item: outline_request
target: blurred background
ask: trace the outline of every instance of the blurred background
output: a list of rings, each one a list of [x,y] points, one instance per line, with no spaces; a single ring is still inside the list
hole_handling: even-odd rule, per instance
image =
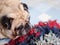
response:
[[[57,20],[60,24],[60,0],[22,0],[22,2],[26,3],[28,5],[30,14],[29,13],[30,17],[30,20],[31,24],[35,24],[40,21],[47,22],[45,21],[52,20]]]

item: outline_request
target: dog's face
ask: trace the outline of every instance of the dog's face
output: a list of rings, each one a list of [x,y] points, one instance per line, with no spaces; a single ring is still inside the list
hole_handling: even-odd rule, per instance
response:
[[[17,2],[18,2],[20,1],[16,1],[12,3],[11,1],[11,4],[7,3],[1,3],[0,1],[0,32],[5,36],[8,38],[12,38],[12,39],[16,37],[17,36],[19,36],[23,34],[24,32],[24,35],[29,28],[30,28],[29,23],[29,19],[30,21],[29,17],[30,18],[27,5],[23,3],[14,4]],[[2,2],[3,2],[3,1],[2,0]]]

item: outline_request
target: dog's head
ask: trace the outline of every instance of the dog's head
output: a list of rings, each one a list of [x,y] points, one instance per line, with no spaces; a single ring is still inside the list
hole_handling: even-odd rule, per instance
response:
[[[26,4],[21,2],[18,0],[0,0],[0,32],[5,36],[9,38],[13,38],[19,35],[23,35],[21,34],[26,33],[29,28],[30,28],[29,23],[30,18],[27,5]]]

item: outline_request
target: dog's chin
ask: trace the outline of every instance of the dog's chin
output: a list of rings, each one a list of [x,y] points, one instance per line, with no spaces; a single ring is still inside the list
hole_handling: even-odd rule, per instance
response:
[[[0,37],[1,39],[4,38],[14,39],[16,36],[15,34],[12,34],[12,32],[7,30],[3,30],[1,31],[0,32]]]

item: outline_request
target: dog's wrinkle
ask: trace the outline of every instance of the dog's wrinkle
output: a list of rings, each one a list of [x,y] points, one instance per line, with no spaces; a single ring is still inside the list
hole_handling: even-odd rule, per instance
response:
[[[7,16],[3,16],[1,19],[1,24],[2,24],[4,28],[11,29],[12,22],[11,21],[12,18],[8,18]]]

